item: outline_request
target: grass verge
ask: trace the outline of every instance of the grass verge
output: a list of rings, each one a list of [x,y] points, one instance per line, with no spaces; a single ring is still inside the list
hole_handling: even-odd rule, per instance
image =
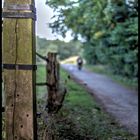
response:
[[[59,112],[53,116],[51,124],[51,130],[54,136],[54,140],[137,140],[138,138],[132,134],[131,134],[118,124],[106,113],[105,113],[95,101],[93,97],[82,87],[76,83],[71,79],[67,81],[67,88],[68,92],[64,101],[63,106]],[[49,122],[44,114],[42,113],[42,114],[38,119],[38,134],[39,140],[41,140],[44,134],[45,130],[45,129],[49,124]],[[45,91],[39,90],[37,86],[37,90],[38,112],[42,112],[45,105],[46,103],[46,99],[42,98],[42,94],[46,92]],[[43,66],[38,67],[37,76],[37,81],[42,81],[45,75],[45,71]],[[61,69],[61,79],[65,80],[68,76],[68,73]]]

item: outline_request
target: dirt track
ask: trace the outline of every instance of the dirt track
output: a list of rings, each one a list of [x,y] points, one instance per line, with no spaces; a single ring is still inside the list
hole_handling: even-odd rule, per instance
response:
[[[67,64],[60,65],[78,80],[78,81],[87,87],[103,106],[107,112],[111,114],[117,121],[119,123],[129,130],[132,133],[137,135],[138,133],[138,95],[137,91],[133,91],[126,88],[116,83],[109,78],[104,75],[99,74],[90,72],[84,69],[80,71],[79,71],[75,65]]]

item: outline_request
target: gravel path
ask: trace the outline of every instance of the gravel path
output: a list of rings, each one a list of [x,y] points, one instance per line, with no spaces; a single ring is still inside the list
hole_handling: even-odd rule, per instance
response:
[[[79,71],[75,65],[67,64],[63,64],[62,67],[66,70],[78,80],[82,82],[87,87],[103,106],[107,112],[111,114],[118,122],[126,128],[132,133],[137,135],[138,133],[138,95],[137,91],[133,91],[126,88],[116,83],[104,75],[99,74],[91,72],[88,71],[84,69],[80,71]]]

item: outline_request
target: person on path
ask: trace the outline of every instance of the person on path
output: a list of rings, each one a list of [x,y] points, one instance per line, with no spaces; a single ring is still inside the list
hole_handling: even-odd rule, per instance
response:
[[[81,70],[83,65],[83,60],[80,56],[77,58],[77,62],[78,70]]]

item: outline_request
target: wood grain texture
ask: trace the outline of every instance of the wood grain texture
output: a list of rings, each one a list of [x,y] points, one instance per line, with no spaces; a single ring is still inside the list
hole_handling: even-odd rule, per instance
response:
[[[3,74],[4,80],[4,85],[6,104],[5,108],[6,118],[6,140],[35,140],[36,138],[35,133],[34,135],[35,127],[35,112],[36,107],[35,100],[35,74],[36,73],[31,70],[8,70],[4,69],[4,76]],[[35,30],[34,21],[31,19],[12,19],[8,18],[7,20],[6,17],[3,21],[3,63],[10,64],[35,64]],[[33,1],[29,0],[5,0],[5,3],[25,4],[25,3],[29,4]]]
[[[55,102],[56,100],[59,87],[59,69],[58,65],[59,67],[56,57],[57,53],[50,53],[49,51],[48,56],[47,71],[47,81],[50,86],[51,84],[51,87],[48,86],[47,88],[48,90],[48,113],[52,113],[56,110],[55,106]]]

